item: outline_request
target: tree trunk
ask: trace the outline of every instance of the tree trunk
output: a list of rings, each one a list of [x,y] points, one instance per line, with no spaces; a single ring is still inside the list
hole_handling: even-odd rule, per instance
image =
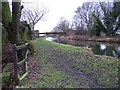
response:
[[[12,17],[10,12],[9,3],[7,2],[2,2],[2,23],[6,30],[7,30],[8,36],[8,40],[13,44],[17,43],[15,44],[19,43],[19,38],[18,40],[19,35],[19,31],[20,19],[20,2],[14,2],[14,0],[13,0],[12,7]]]
[[[15,44],[15,43],[18,44],[19,42],[19,36],[20,22],[20,6],[21,2],[14,2],[14,0],[13,0],[12,5],[12,27],[14,34],[15,35],[10,38],[14,38],[13,39],[12,43]]]
[[[32,28],[34,32],[34,28],[35,24],[33,20],[33,25]]]

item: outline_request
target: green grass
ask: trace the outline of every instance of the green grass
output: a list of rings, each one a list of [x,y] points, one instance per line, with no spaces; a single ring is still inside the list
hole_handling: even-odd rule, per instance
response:
[[[47,71],[47,72],[43,74],[43,75],[39,77],[39,81],[36,81],[36,82],[35,86],[40,87],[44,87],[51,88],[60,87],[58,88],[62,87],[75,88],[73,84],[71,84],[71,81],[67,80],[67,78],[63,72],[62,71],[58,71],[53,67],[52,66],[50,63],[48,67],[48,65],[43,67],[45,68],[44,69],[48,70]]]
[[[63,44],[47,41],[43,38],[36,40],[39,42],[41,41],[45,43],[43,44],[46,44],[51,47],[51,49],[55,50],[60,55],[69,61],[71,60],[73,61],[72,64],[73,65],[77,68],[79,68],[85,73],[89,75],[94,79],[104,85],[108,87],[114,87],[118,81],[118,65],[119,67],[118,62],[119,62],[118,58],[115,58],[107,56],[94,55],[88,48],[84,47],[77,47]]]
[[[40,39],[41,41],[36,40],[34,41],[33,42],[36,47],[36,50],[34,50],[40,53],[35,53],[35,55],[38,54],[40,56],[38,62],[43,64],[41,65],[40,65],[43,69],[47,70],[44,74],[39,77],[39,81],[36,81],[35,87],[49,87],[49,88],[53,87],[53,88],[57,87],[62,88],[60,87],[64,88],[63,87],[71,88],[75,88],[74,84],[75,85],[80,85],[80,83],[69,81],[71,80],[68,80],[64,72],[57,70],[52,66],[54,65],[50,63],[52,62],[50,62],[46,64],[45,63],[45,59],[48,59],[48,61],[51,56],[48,52],[45,51],[44,44],[48,44],[47,45],[49,44],[47,41],[43,43],[42,40],[44,41],[43,37],[42,39]],[[38,49],[39,46],[39,51]],[[88,87],[87,85],[86,87]]]
[[[35,46],[35,51],[34,56],[39,64],[42,70],[40,70],[40,74],[39,74],[35,77],[37,77],[37,80],[35,80],[34,81],[33,76],[31,80],[27,80],[29,79],[22,81],[19,85],[19,87],[32,88],[44,88],[42,87],[47,88],[61,88],[65,87],[70,88],[75,88],[75,85],[79,85],[78,86],[81,84],[77,82],[73,82],[69,80],[68,79],[64,72],[61,71],[54,68],[54,66],[50,61],[49,63],[50,54],[47,52],[46,51],[44,47],[44,43],[37,41],[39,40],[34,40],[33,42]],[[46,63],[46,58],[49,61],[47,62]]]
[[[77,47],[63,44],[47,41],[46,42],[45,38],[40,38],[33,41],[33,42],[35,46],[35,52],[34,57],[37,58],[37,62],[39,63],[41,68],[46,71],[40,71],[43,73],[39,75],[39,80],[35,81],[35,86],[31,86],[34,87],[59,87],[74,88],[75,86],[79,86],[82,88],[87,88],[90,86],[86,85],[86,82],[81,84],[78,82],[74,82],[69,80],[63,71],[57,70],[54,66],[49,60],[51,57],[50,53],[46,51],[45,45],[47,45],[49,46],[51,50],[53,50],[60,56],[66,60],[76,68],[78,68],[87,75],[88,75],[93,79],[100,83],[100,84],[104,85],[109,88],[111,88],[116,87],[116,86],[118,83],[118,58],[115,58],[107,56],[94,55],[88,48],[84,47]],[[31,87],[29,84],[28,87]],[[28,82],[30,81],[25,81]]]
[[[8,63],[5,68],[4,67],[2,74],[1,72],[0,78],[0,80],[2,76],[2,87],[7,87],[9,85],[9,81],[11,72],[10,73],[10,68],[12,64],[13,63]]]

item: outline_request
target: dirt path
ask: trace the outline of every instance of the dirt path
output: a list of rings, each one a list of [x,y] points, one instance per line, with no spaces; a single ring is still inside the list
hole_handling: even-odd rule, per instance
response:
[[[74,68],[76,67],[72,65],[60,55],[54,50],[51,50],[49,46],[47,45],[45,45],[45,51],[46,49],[47,53],[48,51],[51,56],[51,58],[49,60],[54,64],[55,68],[56,68],[63,71],[64,72],[65,72],[68,78],[76,82],[83,83],[85,83],[86,82],[90,88],[105,88],[105,86],[100,85],[100,84],[87,75],[80,71],[80,68]]]

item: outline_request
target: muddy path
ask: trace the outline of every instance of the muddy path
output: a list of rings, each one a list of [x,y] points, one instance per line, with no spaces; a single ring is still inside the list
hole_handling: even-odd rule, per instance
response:
[[[87,76],[84,72],[81,72],[80,68],[75,68],[75,66],[71,65],[70,62],[69,62],[63,57],[61,57],[63,56],[58,54],[60,53],[58,53],[54,50],[50,49],[52,48],[48,46],[49,45],[44,44],[45,48],[43,48],[47,51],[45,52],[48,52],[50,56],[49,59],[46,59],[46,62],[52,62],[52,63],[56,69],[57,68],[59,70],[60,70],[66,73],[67,77],[71,80],[75,82],[78,82],[82,84],[85,83],[87,84],[89,88],[105,88],[105,86],[100,84],[100,83],[91,78],[88,74]],[[75,86],[78,87],[80,86]],[[68,56],[67,58],[69,58]],[[47,61],[48,60],[50,61]]]

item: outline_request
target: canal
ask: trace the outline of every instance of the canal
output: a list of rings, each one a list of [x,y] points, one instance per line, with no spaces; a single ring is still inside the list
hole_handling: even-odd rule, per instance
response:
[[[49,37],[47,38],[46,39],[46,40],[55,42],[60,43],[66,44],[79,47],[84,47],[91,48],[91,49],[94,54],[101,55],[105,55],[119,58],[120,56],[120,44],[116,43],[106,43],[96,42],[86,41],[72,40],[64,40],[56,38]]]

